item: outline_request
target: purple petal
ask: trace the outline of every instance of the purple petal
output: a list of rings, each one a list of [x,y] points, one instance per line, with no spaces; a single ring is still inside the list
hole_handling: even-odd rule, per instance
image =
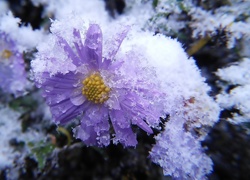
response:
[[[46,81],[42,83],[43,88],[44,86],[43,95],[50,106],[51,105],[56,104],[64,100],[69,99],[72,94],[73,90],[75,89],[75,85],[78,80],[77,79],[74,73],[69,73],[64,75],[62,74],[57,74],[51,77],[50,76],[49,74],[45,73],[44,72],[43,76],[45,80]]]
[[[85,103],[85,99],[83,95],[79,94],[80,93],[76,94],[74,92],[78,89],[76,85],[78,81],[78,75],[71,72],[70,73],[64,74],[57,74],[51,77],[48,73],[44,73],[43,76],[45,80],[46,81],[41,84],[44,88],[43,93],[44,98],[45,97],[46,101],[50,107],[53,118],[57,123],[65,123],[72,119],[76,117],[84,111],[89,104],[90,103]]]
[[[86,145],[90,146],[97,145],[97,135],[95,131],[94,132],[94,127],[92,126],[86,126],[83,122],[82,124],[73,129],[74,135],[77,138],[81,139]]]
[[[72,119],[77,117],[78,115],[82,114],[85,109],[89,106],[89,102],[86,102],[79,106],[76,106],[71,103],[70,99],[67,99],[59,103],[55,104],[51,106],[50,107],[53,119],[55,120],[55,122],[63,124],[64,123],[66,123]]]
[[[99,68],[99,64],[101,64],[102,60],[102,32],[98,24],[91,24],[88,30],[87,30],[85,43],[84,44],[85,48],[84,49],[87,60],[92,66],[95,70],[98,70]]]
[[[83,46],[80,33],[78,30],[77,31],[75,28],[73,33],[75,38],[74,40],[74,44],[77,51],[79,58],[80,56],[80,61],[77,63],[80,63],[76,65],[80,66],[82,64],[88,64],[88,60],[87,60],[85,47]]]
[[[59,43],[61,47],[63,47],[64,50],[70,59],[72,59],[73,63],[78,66],[79,66],[81,61],[80,59],[75,53],[69,45],[66,40],[65,41],[62,37],[58,36],[57,35],[58,40],[58,44]]]
[[[71,95],[70,99],[72,103],[73,104],[77,106],[81,105],[82,104],[86,101],[86,97],[82,94],[82,90],[83,89],[79,88],[74,90],[73,91]]]
[[[124,26],[122,27],[123,29],[121,31],[114,36],[111,42],[109,42],[110,48],[110,52],[109,50],[107,57],[105,58],[112,60],[113,60],[113,59],[120,47],[124,39],[127,35],[130,29],[130,26]]]
[[[15,94],[13,95],[16,97],[23,95],[24,95],[27,83],[28,83],[26,75],[24,59],[23,60],[22,52],[18,52],[18,51],[15,44],[17,42],[12,41],[9,36],[4,33],[0,32],[0,88],[1,88],[3,92]],[[6,50],[7,50],[11,52],[11,53],[10,57],[6,58],[2,56],[2,53]]]
[[[150,128],[148,124],[141,119],[136,117],[135,116],[132,120],[132,124],[134,124],[138,126],[146,132],[150,134],[154,133],[153,132],[151,128]]]
[[[109,129],[110,129],[109,123],[108,120],[108,109],[101,106],[93,105],[91,105],[83,115],[82,119],[81,120],[81,124],[80,129],[78,128],[76,132],[76,137],[80,138],[81,139],[88,145],[92,145],[105,146],[109,145],[110,141]]]
[[[125,117],[121,111],[116,111],[114,110],[110,112],[110,116],[112,124],[116,134],[115,135],[115,139],[113,140],[114,144],[117,144],[119,142],[126,146],[136,146],[137,142],[135,133],[131,129],[129,120],[125,118]]]

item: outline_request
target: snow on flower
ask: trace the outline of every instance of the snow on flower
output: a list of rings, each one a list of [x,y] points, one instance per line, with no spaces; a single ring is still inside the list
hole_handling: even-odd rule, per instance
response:
[[[127,47],[133,47],[135,50],[135,43],[141,49],[143,48],[148,61],[148,66],[153,66],[155,69],[156,77],[161,82],[161,86],[166,94],[163,105],[165,112],[170,115],[170,119],[178,113],[180,119],[184,118],[191,128],[201,128],[204,126],[212,126],[218,119],[220,109],[219,109],[218,105],[208,94],[210,87],[204,82],[206,79],[201,76],[200,71],[196,65],[193,58],[189,58],[179,42],[168,37],[159,34],[154,36],[148,32],[138,33],[133,34],[134,38],[130,38],[129,41],[124,41],[123,45]]]
[[[219,82],[219,84],[222,88],[221,93],[217,95],[217,101],[222,108],[227,109],[229,110],[234,108],[240,111],[239,113],[232,113],[233,117],[227,119],[231,122],[234,123],[249,122],[250,116],[250,103],[249,105],[250,99],[250,74],[249,70],[250,64],[250,59],[248,58],[244,58],[243,60],[238,63],[222,69],[219,69],[216,74],[220,77],[220,79],[224,81],[225,82]]]
[[[157,141],[156,145],[153,147],[150,153],[150,157],[152,161],[160,165],[163,169],[164,175],[171,175],[175,179],[190,179],[197,180],[206,179],[206,175],[212,171],[212,160],[205,154],[203,149],[198,141],[193,137],[191,133],[184,131],[183,126],[183,120],[181,120],[177,117],[172,117],[172,119],[164,125],[166,126],[164,132],[160,134],[155,138]]]
[[[204,83],[205,79],[201,77],[200,72],[192,58],[188,58],[182,47],[178,42],[160,35],[154,36],[150,36],[145,39],[145,34],[137,35],[136,41],[139,47],[146,47],[145,51],[149,60],[149,64],[155,67],[157,77],[162,80],[162,88],[164,88],[167,95],[164,98],[165,111],[169,113],[169,121],[165,123],[165,130],[156,137],[156,143],[151,150],[150,157],[154,162],[162,167],[165,175],[170,175],[177,179],[203,179],[212,169],[212,162],[203,151],[200,142],[207,134],[207,127],[212,126],[218,120],[220,109],[217,104],[208,94],[210,89],[208,85]],[[146,46],[143,44],[152,44],[155,46]],[[132,40],[130,38],[130,43],[133,44]]]
[[[27,51],[29,49],[34,48],[37,42],[41,39],[42,35],[40,31],[34,31],[29,27],[19,27],[20,20],[18,18],[14,18],[12,14],[8,13],[9,14],[4,14],[0,16],[0,87],[3,92],[8,93],[14,94],[16,96],[24,95],[29,84],[25,70],[25,65],[23,57],[23,51]]]
[[[17,50],[15,42],[8,37],[9,36],[4,33],[0,33],[0,87],[3,92],[8,93],[14,94],[15,96],[19,96],[23,94],[27,85],[27,81],[26,76],[25,67],[23,58],[22,53]]]
[[[98,24],[92,23],[86,28],[84,23],[79,17],[79,23],[75,23],[76,27],[67,20],[68,26],[66,26],[65,21],[55,21],[52,25],[51,30],[52,34],[47,42],[41,44],[38,48],[38,54],[36,59],[32,63],[33,70],[38,86],[43,89],[43,94],[47,102],[50,107],[53,118],[56,123],[65,123],[76,117],[80,118],[81,124],[73,130],[76,138],[79,138],[88,145],[107,146],[112,138],[114,144],[119,142],[126,146],[135,146],[137,143],[136,136],[132,130],[131,125],[135,125],[139,127],[149,134],[153,133],[151,127],[157,127],[159,122],[159,117],[163,115],[162,97],[164,96],[153,70],[140,61],[146,61],[142,51],[136,51],[126,47],[122,48],[121,45],[129,30],[129,27],[120,28],[120,32],[112,36],[103,32]],[[114,134],[110,137],[110,131],[111,125],[114,130]],[[76,22],[76,16],[73,21]],[[106,39],[104,43],[102,39]]]
[[[160,80],[161,86],[166,94],[163,105],[164,106],[164,110],[169,116],[169,121],[165,123],[166,128],[165,131],[156,136],[156,145],[154,145],[150,155],[151,159],[162,167],[165,175],[170,175],[178,179],[196,178],[205,179],[205,177],[212,169],[212,162],[203,151],[203,149],[199,142],[205,138],[210,127],[219,120],[220,109],[218,105],[208,94],[210,87],[205,83],[205,79],[201,76],[200,71],[196,65],[194,59],[188,57],[180,43],[172,39],[159,34],[152,36],[152,33],[147,32],[133,33],[134,38],[130,38],[129,41],[124,41],[122,46],[135,48],[136,43],[139,52],[143,48],[148,61],[148,66],[153,66],[155,69],[156,77]]]

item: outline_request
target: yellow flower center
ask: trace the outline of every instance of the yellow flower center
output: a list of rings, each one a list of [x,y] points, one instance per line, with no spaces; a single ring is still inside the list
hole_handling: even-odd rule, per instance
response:
[[[108,100],[109,99],[109,95],[110,89],[107,85],[106,86],[100,74],[98,73],[93,73],[82,81],[83,86],[84,85],[82,89],[82,94],[85,95],[88,100],[93,102],[97,104],[101,104]]]
[[[3,58],[7,59],[11,57],[12,56],[12,52],[8,50],[5,49],[5,51],[4,49],[1,55]]]

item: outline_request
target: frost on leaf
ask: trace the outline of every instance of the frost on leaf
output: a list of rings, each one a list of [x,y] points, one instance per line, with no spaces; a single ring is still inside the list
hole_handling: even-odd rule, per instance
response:
[[[236,109],[240,112],[236,113],[237,112],[232,113],[232,117],[227,119],[231,122],[234,123],[249,122],[250,118],[250,73],[249,69],[250,65],[250,59],[248,58],[244,58],[244,59],[236,64],[230,66],[226,68],[220,69],[218,70],[216,74],[222,81],[217,82],[221,88],[221,92],[217,96],[217,101],[222,108],[229,110]]]

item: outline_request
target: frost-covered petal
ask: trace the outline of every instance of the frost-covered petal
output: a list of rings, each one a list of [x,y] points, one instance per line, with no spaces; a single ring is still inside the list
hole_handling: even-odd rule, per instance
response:
[[[67,55],[68,53],[68,57],[72,59],[73,63],[76,65],[80,65],[80,63],[81,59],[80,59],[69,45],[62,37],[58,36],[57,39],[58,37],[58,43],[59,43],[61,47],[63,47],[64,50]]]
[[[189,132],[185,132],[183,125],[184,122],[183,119],[178,119],[178,116],[172,118],[166,125],[164,132],[160,134],[156,137],[156,143],[150,152],[150,156],[151,160],[162,167],[164,175],[171,175],[175,179],[206,179],[206,174],[209,174],[212,170],[212,161],[204,152],[201,146],[199,141],[194,138]]]
[[[86,58],[91,66],[96,70],[99,68],[99,64],[101,64],[102,60],[102,32],[98,24],[91,24],[88,29],[86,35],[86,39],[84,44],[85,48],[85,51]]]
[[[137,143],[136,137],[135,133],[131,129],[129,120],[125,117],[127,115],[123,113],[124,112],[117,110],[113,110],[115,111],[111,111],[109,115],[110,115],[110,117],[113,127],[115,131],[115,136],[113,140],[114,144],[116,144],[119,142],[125,145],[126,146],[135,146]]]
[[[119,32],[113,36],[105,42],[104,43],[106,51],[107,54],[104,54],[105,58],[110,59],[108,60],[113,60],[114,57],[118,51],[124,39],[127,35],[130,29],[130,26],[121,26],[119,27],[120,31],[121,32]]]
[[[73,33],[74,35],[74,45],[76,49],[77,53],[80,58],[78,62],[75,62],[76,65],[80,66],[82,62],[83,63],[86,63],[87,65],[88,61],[86,55],[85,48],[82,42],[81,36],[79,30],[76,29],[75,28]]]
[[[82,124],[73,129],[74,135],[75,138],[80,139],[86,144],[90,146],[97,145],[97,139],[96,141],[97,135],[95,131],[94,132],[94,127],[92,126],[86,126],[83,122]]]
[[[109,145],[110,141],[109,128],[110,128],[108,120],[108,109],[101,107],[90,105],[88,110],[86,111],[82,117],[81,121],[81,125],[74,131],[75,137],[76,137],[82,140],[87,145],[105,146]]]
[[[77,75],[73,73],[68,73],[64,75],[62,74],[58,74],[51,76],[47,73],[43,74],[44,81],[40,86],[44,87],[43,94],[47,102],[51,108],[51,111],[53,119],[58,123],[65,123],[72,119],[76,117],[82,112],[83,112],[84,107],[87,105],[87,101],[85,104],[85,99],[81,94],[77,94],[75,93],[78,83],[77,85],[78,80],[79,80]]]

